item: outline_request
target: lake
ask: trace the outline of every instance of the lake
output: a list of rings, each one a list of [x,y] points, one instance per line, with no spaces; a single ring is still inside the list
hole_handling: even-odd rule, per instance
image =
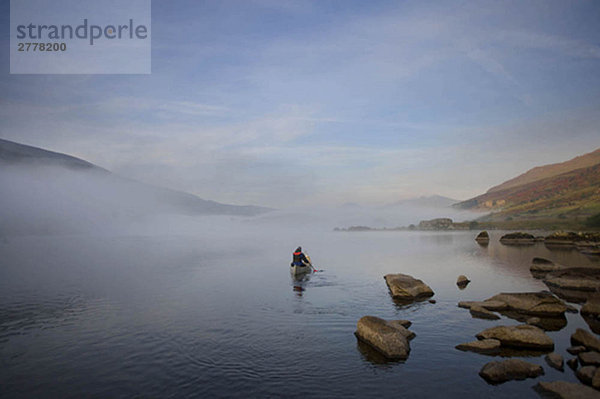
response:
[[[539,291],[547,287],[528,272],[532,257],[540,256],[573,266],[599,262],[573,251],[550,251],[541,243],[527,247],[507,247],[498,242],[501,233],[494,231],[490,245],[482,248],[473,240],[477,232],[373,232],[355,233],[274,228],[242,224],[235,229],[215,225],[198,233],[154,232],[142,235],[0,237],[0,396],[7,398],[44,397],[389,397],[492,397],[497,398],[538,397],[531,387],[538,381],[578,381],[570,369],[560,372],[547,366],[542,355],[526,358],[544,367],[545,376],[493,386],[477,375],[483,364],[500,358],[458,351],[454,345],[476,339],[475,334],[493,325],[519,323],[505,317],[498,321],[474,319],[456,304],[462,300],[482,300],[500,292]],[[415,334],[407,362],[385,362],[378,354],[355,339],[356,322],[364,315],[410,320]],[[434,290],[437,303],[420,302],[404,306],[394,303],[382,277],[388,273],[406,273],[423,280]],[[301,244],[320,271],[305,281],[295,282],[289,274],[290,253]],[[568,358],[569,337],[577,327],[589,329],[579,314],[567,313],[568,325],[560,331],[547,332],[554,340],[557,352]],[[465,290],[459,290],[454,282],[461,273],[473,280]]]

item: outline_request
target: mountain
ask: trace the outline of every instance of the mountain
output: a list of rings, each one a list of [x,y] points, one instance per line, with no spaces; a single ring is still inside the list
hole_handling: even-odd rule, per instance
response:
[[[491,220],[537,219],[558,220],[580,220],[600,212],[600,149],[562,163],[537,167],[517,177],[492,188],[484,194],[456,204],[455,208],[488,211],[492,212],[486,219]]]
[[[270,211],[270,209],[252,205],[242,206],[225,204],[203,199],[188,193],[150,185],[122,177],[84,160],[68,155],[0,139],[0,185],[4,188],[0,200],[0,220],[3,228],[10,224],[18,230],[29,231],[32,225],[37,232],[40,222],[53,227],[41,230],[53,230],[54,225],[61,225],[68,221],[70,225],[98,225],[110,219],[138,219],[148,216],[164,214],[192,216],[197,215],[228,215],[253,216]]]
[[[571,171],[596,165],[600,163],[600,148],[590,153],[579,156],[565,162],[536,167],[522,174],[499,185],[490,188],[487,192],[488,193],[499,191],[509,188],[518,186],[539,180],[560,175]]]
[[[429,196],[421,196],[417,198],[412,198],[400,200],[385,207],[395,207],[404,206],[417,207],[440,208],[444,208],[449,207],[454,204],[458,203],[460,201],[439,195],[433,195]]]

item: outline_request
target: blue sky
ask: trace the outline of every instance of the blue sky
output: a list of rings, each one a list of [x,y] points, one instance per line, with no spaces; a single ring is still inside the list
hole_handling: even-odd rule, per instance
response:
[[[434,2],[408,1],[152,1],[152,75],[9,75],[8,51],[3,51],[0,84],[0,137],[76,155],[128,177],[195,193],[202,197],[235,204],[252,203],[278,207],[352,202],[380,204],[433,193],[465,200],[536,165],[565,160],[600,147],[600,6],[595,1]],[[2,1],[2,26],[8,26],[9,1]],[[2,44],[8,48],[9,31],[3,29]]]

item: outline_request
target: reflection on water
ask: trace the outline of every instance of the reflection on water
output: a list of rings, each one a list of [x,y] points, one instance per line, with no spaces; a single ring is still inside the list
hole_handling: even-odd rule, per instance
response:
[[[246,231],[242,228],[219,235],[146,237],[12,237],[2,243],[0,277],[0,382],[2,397],[280,397],[284,396],[321,397],[390,397],[400,392],[409,397],[470,397],[536,397],[529,383],[513,382],[491,388],[477,373],[490,357],[457,351],[455,345],[473,340],[478,332],[498,324],[510,325],[520,323],[506,314],[498,321],[472,319],[468,311],[457,307],[458,301],[486,299],[500,292],[541,291],[547,287],[528,272],[534,255],[569,265],[599,265],[576,251],[552,251],[539,244],[528,247],[508,247],[497,243],[500,233],[492,232],[489,246],[477,245],[474,232],[379,232],[357,233],[311,232],[310,236],[294,230]],[[405,362],[385,362],[378,353],[355,339],[356,322],[364,315],[411,320],[416,337],[411,343],[411,354]],[[435,291],[436,305],[425,301],[410,304],[394,302],[382,277],[388,273],[406,273],[423,280]],[[289,248],[299,241],[310,251],[314,261],[326,271],[294,279],[289,272]],[[558,352],[566,356],[570,335],[577,327],[589,328],[580,314],[569,314],[548,329]],[[545,367],[547,380],[578,381],[571,371],[561,373]],[[464,290],[457,289],[456,278],[463,273],[472,281]],[[519,353],[528,360],[545,366],[542,355]]]

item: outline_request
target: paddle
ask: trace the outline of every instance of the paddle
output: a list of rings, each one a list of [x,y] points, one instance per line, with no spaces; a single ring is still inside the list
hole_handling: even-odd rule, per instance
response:
[[[315,268],[312,264],[311,258],[310,257],[306,251],[305,252],[306,258],[308,259],[309,263],[308,265],[311,267],[314,273],[319,272],[323,272],[323,270],[319,270],[315,269]]]

